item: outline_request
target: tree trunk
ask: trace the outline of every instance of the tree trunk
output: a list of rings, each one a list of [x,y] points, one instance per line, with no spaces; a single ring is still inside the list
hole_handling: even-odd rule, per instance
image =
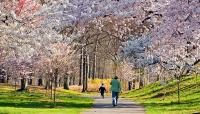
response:
[[[32,85],[32,79],[29,79],[28,81],[28,85]]]
[[[147,86],[150,82],[150,76],[148,72],[147,75]]]
[[[27,89],[27,79],[26,78],[22,78],[21,81],[21,85],[20,90],[23,91]]]
[[[90,62],[90,55],[88,55],[88,62],[87,60],[88,66],[88,78],[91,78],[91,71],[90,73],[91,69],[90,71],[91,67]]]
[[[131,90],[132,88],[132,81],[128,81],[128,90]]]
[[[117,71],[118,65],[116,61],[114,61],[114,76],[117,76]]]
[[[89,55],[87,55],[86,58],[86,63],[87,61],[86,68],[86,79],[85,86],[86,84],[85,89],[87,92],[88,88],[88,83],[89,71]]]
[[[86,88],[85,81],[86,83],[86,74],[85,65],[86,67],[85,63],[85,59],[84,57],[83,68],[83,85],[82,92],[83,92],[87,91],[85,90]]]
[[[15,88],[15,93],[14,93],[16,96],[17,86],[17,78],[14,78],[15,86],[14,84]]]
[[[0,79],[0,83],[5,83],[5,77],[3,75]]]
[[[50,76],[49,82],[50,84],[50,89],[51,95],[50,96],[52,100],[53,98],[53,82],[54,78],[53,77],[53,73],[50,73],[49,77]]]
[[[91,58],[90,60],[90,64],[89,75],[90,77],[88,78],[92,79],[93,78],[92,74],[93,76],[92,71],[93,65],[91,61],[93,60]]]
[[[163,101],[165,99],[166,95],[166,87],[164,89],[164,94]],[[166,84],[166,79],[165,74],[163,78],[164,78],[164,83],[166,86],[167,83]],[[163,73],[163,72],[162,71],[162,73]]]
[[[180,76],[178,76],[178,85],[177,83],[178,87],[177,91],[178,95],[178,103],[180,103]]]
[[[93,59],[92,70],[92,79],[94,80],[95,79],[96,71],[96,53],[94,53],[94,59],[93,57],[94,61]]]
[[[97,43],[95,46],[94,53],[94,57],[93,55],[94,59],[93,57],[94,61],[93,59],[92,72],[92,78],[94,81],[96,74],[96,55],[97,47]]]
[[[105,72],[106,64],[106,60],[104,59],[103,67],[102,74],[102,79],[104,79],[105,78],[106,80],[106,77],[105,74],[106,76]]]
[[[51,99],[53,99],[53,76],[50,81],[51,94]]]
[[[38,86],[42,86],[43,85],[43,81],[42,78],[39,78],[38,81]]]
[[[83,71],[83,47],[81,47],[81,51],[80,60],[80,67],[79,80],[79,86],[82,85]]]
[[[101,61],[100,57],[98,57],[98,61],[97,64],[99,64],[95,67],[97,67],[97,72],[96,70],[98,78],[100,79],[101,77]]]
[[[60,87],[61,85],[61,77],[60,79],[59,77],[58,82],[56,87]]]
[[[9,75],[7,75],[7,78],[6,83],[8,84],[11,76]]]
[[[56,105],[56,90],[57,84],[58,72],[58,68],[55,69],[54,78],[54,108]]]
[[[85,48],[84,52],[83,56],[84,54],[83,59],[83,85],[82,92],[86,92],[87,90],[87,67],[86,69],[87,65],[86,66],[87,59],[86,50]]]
[[[76,79],[75,81],[75,76],[73,76],[73,85],[77,84],[75,83]]]
[[[47,90],[51,88],[50,80],[48,79],[46,80],[45,89],[47,89]]]
[[[69,81],[69,86],[73,85],[72,84],[73,78],[74,77],[70,76]]]
[[[67,73],[66,76],[64,78],[64,89],[69,90],[69,75]]]
[[[141,73],[139,68],[139,76],[138,80],[139,84],[139,89],[141,86],[140,87],[141,82]]]
[[[0,83],[5,83],[6,81],[6,73],[7,72],[3,71],[3,69],[0,69],[0,75],[1,75],[0,79]]]

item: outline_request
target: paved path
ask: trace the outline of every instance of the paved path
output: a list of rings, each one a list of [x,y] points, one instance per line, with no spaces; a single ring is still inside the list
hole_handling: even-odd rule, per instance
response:
[[[114,107],[112,106],[111,102],[111,98],[109,97],[107,97],[103,99],[101,97],[97,97],[95,98],[94,96],[95,101],[93,107],[94,108],[89,109],[82,113],[83,114],[145,114],[144,108],[141,106],[129,100],[124,99],[120,98],[119,101],[118,106]]]

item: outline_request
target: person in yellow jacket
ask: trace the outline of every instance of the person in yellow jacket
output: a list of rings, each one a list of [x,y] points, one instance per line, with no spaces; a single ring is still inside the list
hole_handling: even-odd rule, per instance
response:
[[[114,79],[113,78],[110,84],[111,85],[112,99],[112,103],[114,107],[117,106],[119,96],[119,92],[121,92],[121,85],[120,81],[119,81],[117,76],[115,76]]]

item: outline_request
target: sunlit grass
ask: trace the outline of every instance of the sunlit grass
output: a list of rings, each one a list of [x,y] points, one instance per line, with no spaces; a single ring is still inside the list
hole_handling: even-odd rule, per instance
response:
[[[162,85],[159,83],[158,82],[150,85],[144,88],[138,90],[134,90],[125,94],[122,96],[130,98],[144,105],[146,110],[148,114],[190,114],[198,112],[200,113],[200,77],[197,77],[197,81],[196,78],[191,76],[189,77],[183,78],[183,80],[181,82],[181,103],[177,103],[177,83],[176,81],[172,81],[170,82],[166,85]],[[164,96],[164,93],[166,93],[166,96]]]
[[[81,96],[85,96],[82,94],[77,92],[58,89],[57,94],[56,101],[56,105],[54,108],[53,100],[50,99],[50,96],[46,96],[45,94],[45,90],[40,88],[34,88],[34,91],[28,92],[14,92],[12,87],[2,86],[1,84],[0,89],[0,114],[78,114],[85,109],[91,107],[92,103],[93,100],[91,98],[83,97]]]

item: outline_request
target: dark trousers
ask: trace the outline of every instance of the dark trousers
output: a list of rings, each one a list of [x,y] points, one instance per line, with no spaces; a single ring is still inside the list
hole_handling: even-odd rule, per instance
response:
[[[103,99],[104,97],[104,92],[100,92],[102,97]]]

